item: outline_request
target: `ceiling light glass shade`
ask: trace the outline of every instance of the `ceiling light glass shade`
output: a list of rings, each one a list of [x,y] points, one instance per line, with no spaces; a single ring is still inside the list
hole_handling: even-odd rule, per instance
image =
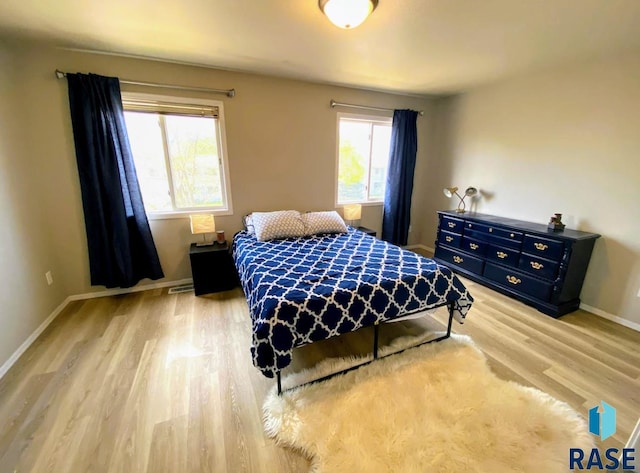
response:
[[[377,6],[379,0],[319,0],[319,7],[334,25],[346,29],[351,29],[356,27],[363,23],[366,19],[374,10]]]

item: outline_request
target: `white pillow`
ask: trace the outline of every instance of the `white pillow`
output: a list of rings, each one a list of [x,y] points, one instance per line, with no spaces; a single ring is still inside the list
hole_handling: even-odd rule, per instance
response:
[[[340,215],[335,211],[326,211],[322,212],[310,212],[301,215],[304,222],[306,230],[306,235],[337,233],[346,233],[348,230],[344,221]]]
[[[256,237],[260,241],[265,241],[282,238],[299,237],[305,236],[305,226],[300,214],[298,211],[288,210],[290,211],[260,212],[252,212],[252,219]]]
[[[252,214],[249,214],[243,217],[244,229],[250,234],[254,235],[255,231],[253,223],[253,219]]]

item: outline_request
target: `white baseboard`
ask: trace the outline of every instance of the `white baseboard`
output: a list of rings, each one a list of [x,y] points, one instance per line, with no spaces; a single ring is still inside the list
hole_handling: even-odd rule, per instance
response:
[[[35,341],[53,321],[60,314],[70,301],[68,296],[36,329],[20,346],[2,366],[0,366],[0,380],[4,376],[20,357]]]
[[[20,346],[0,368],[0,380],[9,370],[34,342],[65,308],[71,301],[81,300],[143,291],[153,289],[189,284],[194,281],[190,278],[174,281],[169,281],[121,289],[110,289],[89,293],[72,295],[67,297],[38,327]]]
[[[179,280],[148,284],[129,288],[111,289],[107,289],[100,291],[69,296],[70,301],[82,300],[102,297],[125,294],[160,288],[170,287],[179,285],[190,284],[193,282],[192,278],[187,278]]]
[[[421,249],[434,253],[435,251],[434,249],[422,244],[412,244],[414,245],[409,245],[402,247],[409,250],[416,249]]]
[[[633,322],[627,319],[622,318],[606,312],[600,309],[581,303],[580,305],[580,309],[584,310],[600,317],[607,319],[631,329],[640,332],[640,323]]]

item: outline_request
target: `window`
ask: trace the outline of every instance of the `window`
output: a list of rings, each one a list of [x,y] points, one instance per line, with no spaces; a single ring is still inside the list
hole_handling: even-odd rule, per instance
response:
[[[338,130],[339,137],[337,204],[356,203],[378,203],[384,200],[391,133],[391,118],[354,116],[339,114],[338,119],[339,123]]]
[[[199,211],[230,213],[229,179],[225,151],[223,110],[221,102],[123,93],[123,102],[126,125],[146,211],[153,217],[171,217]]]

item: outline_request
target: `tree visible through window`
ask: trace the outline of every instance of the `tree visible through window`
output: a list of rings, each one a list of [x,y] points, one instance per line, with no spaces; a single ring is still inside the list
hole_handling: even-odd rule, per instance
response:
[[[381,202],[384,198],[391,132],[391,119],[339,117],[339,124],[338,189],[337,204],[358,202],[358,203]]]
[[[152,103],[123,100],[127,130],[146,209],[150,212],[174,212],[200,210],[224,210],[228,209],[221,142],[221,132],[217,107],[204,109],[210,111],[209,116],[194,116],[195,110],[177,105],[156,106]]]

